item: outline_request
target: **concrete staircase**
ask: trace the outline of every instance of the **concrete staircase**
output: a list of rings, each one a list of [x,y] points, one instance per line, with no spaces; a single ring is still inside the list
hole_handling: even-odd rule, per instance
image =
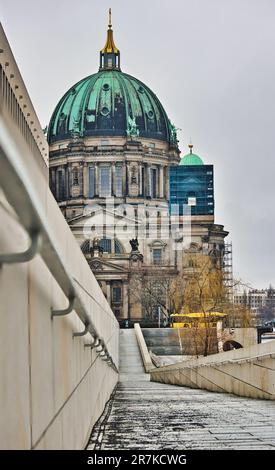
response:
[[[144,369],[134,329],[121,329],[120,332],[119,367],[119,382],[132,381],[140,381],[149,380],[149,374],[144,373]]]
[[[272,401],[243,398],[222,393],[217,393],[149,381],[148,374],[144,373],[142,362],[137,343],[134,329],[120,330],[120,381],[101,418],[94,427],[87,450],[134,450],[193,449],[254,449],[275,450],[275,409]]]

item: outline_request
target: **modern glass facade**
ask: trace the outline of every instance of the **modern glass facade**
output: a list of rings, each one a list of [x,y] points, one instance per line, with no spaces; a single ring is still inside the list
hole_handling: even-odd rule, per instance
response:
[[[170,214],[176,214],[178,209],[179,216],[183,214],[183,205],[189,205],[191,208],[191,215],[214,215],[214,174],[213,165],[181,165],[170,167],[169,172],[169,183],[170,193],[169,202]],[[178,205],[180,208],[173,207],[173,205]]]

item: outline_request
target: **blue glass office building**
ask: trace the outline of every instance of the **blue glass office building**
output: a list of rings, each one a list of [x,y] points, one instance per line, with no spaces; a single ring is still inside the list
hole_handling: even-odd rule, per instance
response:
[[[184,205],[190,206],[191,210],[191,215],[214,215],[214,182],[213,165],[205,165],[200,157],[192,152],[193,145],[189,144],[190,153],[183,157],[179,165],[170,167],[169,174],[169,184],[170,192],[169,203],[170,213],[182,215],[184,212]]]

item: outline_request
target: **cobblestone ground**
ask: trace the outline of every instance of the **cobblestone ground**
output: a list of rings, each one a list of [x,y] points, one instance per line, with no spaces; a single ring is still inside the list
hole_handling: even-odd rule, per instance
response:
[[[144,450],[173,449],[275,449],[275,403],[271,401],[242,398],[236,396],[150,382],[148,375],[144,373],[133,330],[121,330],[120,358],[120,381],[100,420],[93,429],[88,449],[104,449],[108,450],[123,449],[139,449]]]

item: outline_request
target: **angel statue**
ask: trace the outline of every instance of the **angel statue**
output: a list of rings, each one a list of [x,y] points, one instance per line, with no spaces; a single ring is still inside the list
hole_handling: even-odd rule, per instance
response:
[[[137,236],[135,239],[131,239],[129,242],[131,246],[132,250],[132,252],[134,251],[138,251],[139,242],[138,241]]]
[[[139,135],[139,132],[138,127],[135,120],[135,116],[134,118],[131,118],[129,115],[128,117],[127,134],[127,136],[136,137],[140,136]]]

